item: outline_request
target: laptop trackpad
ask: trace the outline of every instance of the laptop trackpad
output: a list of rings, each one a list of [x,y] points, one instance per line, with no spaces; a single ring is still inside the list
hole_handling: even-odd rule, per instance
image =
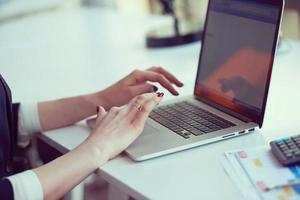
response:
[[[157,133],[161,130],[155,128],[152,126],[148,124],[146,124],[144,129],[141,135],[141,136],[145,136],[148,135],[146,136],[156,133]]]

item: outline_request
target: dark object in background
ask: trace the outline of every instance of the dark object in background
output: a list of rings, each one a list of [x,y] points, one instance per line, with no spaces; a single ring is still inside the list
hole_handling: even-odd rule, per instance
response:
[[[172,16],[174,20],[174,27],[175,35],[178,36],[179,36],[179,23],[178,18],[175,13],[174,8],[174,0],[160,0],[160,1],[163,6],[164,13],[162,14],[168,14],[172,15]]]
[[[180,30],[180,23],[182,23],[176,14],[174,4],[174,0],[160,0],[161,5],[162,3],[163,10],[163,14],[171,15],[173,18],[173,27],[165,27],[157,28],[156,30],[150,31],[147,35],[146,39],[146,43],[148,48],[152,48],[167,47],[181,45],[190,43],[201,40],[202,32],[200,29],[200,24],[198,28],[198,26],[192,23],[186,23],[185,26],[187,30],[185,30],[183,34]]]
[[[288,166],[295,165],[295,166],[300,164],[300,135],[295,135],[293,136],[275,140],[275,141],[270,142],[271,150],[272,153],[279,162],[284,166]]]

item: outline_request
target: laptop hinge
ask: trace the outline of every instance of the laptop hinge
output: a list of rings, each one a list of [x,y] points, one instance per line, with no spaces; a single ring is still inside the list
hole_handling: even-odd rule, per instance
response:
[[[195,99],[196,99],[201,102],[208,105],[221,111],[226,113],[227,114],[240,120],[247,123],[252,122],[253,122],[253,120],[247,117],[242,115],[239,113],[233,111],[220,105],[203,98],[195,96],[194,95]]]

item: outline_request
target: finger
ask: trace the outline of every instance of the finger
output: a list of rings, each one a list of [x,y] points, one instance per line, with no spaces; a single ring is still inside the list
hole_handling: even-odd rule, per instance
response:
[[[147,99],[146,100],[146,95],[140,95],[134,98],[134,99],[130,101],[129,106],[129,108],[127,116],[128,121],[131,122],[134,118],[136,114],[139,110],[139,107],[143,105]]]
[[[107,113],[103,107],[101,106],[97,106],[97,114],[96,123],[95,121],[96,125],[99,123],[100,123]]]
[[[112,120],[117,116],[121,109],[120,107],[111,107],[111,108],[104,118],[103,121],[104,122],[108,122]]]
[[[183,86],[183,83],[176,78],[175,76],[168,71],[161,67],[153,67],[147,70],[152,71],[153,71],[161,74],[165,76],[170,82],[175,84],[176,86],[181,87]]]
[[[135,79],[139,82],[147,82],[145,81],[157,82],[159,83],[166,89],[171,93],[176,96],[180,94],[177,92],[169,81],[170,80],[167,80],[165,76],[156,72],[148,71],[141,71],[140,73],[136,75]]]
[[[131,86],[130,88],[131,92],[132,95],[133,93],[133,96],[136,96],[141,94],[148,93],[156,92],[158,89],[157,87],[148,83],[143,83],[135,86]]]
[[[138,112],[137,112],[135,117],[132,123],[133,126],[136,127],[143,127],[148,117],[151,112],[155,107],[161,100],[164,95],[163,93],[159,93],[157,94],[153,94],[153,96],[149,99],[142,105],[142,109]]]
[[[107,112],[105,110],[102,106],[97,106],[97,119],[102,119],[104,117]]]

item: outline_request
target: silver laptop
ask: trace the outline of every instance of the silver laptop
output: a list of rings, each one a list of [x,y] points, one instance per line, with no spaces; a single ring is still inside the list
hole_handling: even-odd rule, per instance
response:
[[[201,50],[193,95],[162,104],[152,112],[141,135],[132,145],[127,148],[126,152],[134,161],[141,161],[206,144],[252,133],[262,126],[269,87],[273,62],[275,56],[282,13],[284,5],[284,0],[210,0],[204,29]]]

